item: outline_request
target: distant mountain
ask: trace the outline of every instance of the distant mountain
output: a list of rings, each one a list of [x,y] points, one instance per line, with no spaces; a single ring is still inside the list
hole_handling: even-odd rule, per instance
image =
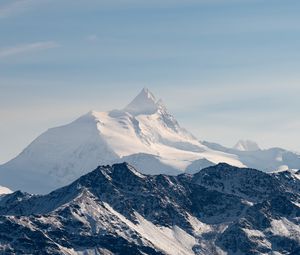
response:
[[[180,126],[176,120],[168,111],[161,100],[156,100],[153,94],[147,89],[143,89],[132,102],[122,110],[114,110],[107,112],[98,112],[92,111],[67,125],[50,129],[41,135],[14,159],[0,167],[0,184],[15,190],[20,189],[32,193],[46,193],[54,189],[68,184],[83,174],[99,165],[109,164],[126,161],[141,169],[147,174],[165,173],[174,175],[184,172],[187,168],[191,173],[207,166],[207,162],[212,165],[222,162],[238,166],[244,166],[235,155],[213,150],[202,144],[191,134]]]
[[[144,175],[128,164],[124,163],[110,166],[101,166],[67,186],[43,196],[19,192],[3,196],[0,200],[0,254],[59,254],[80,255],[84,254],[103,255],[126,254],[147,255],[194,255],[198,254],[213,255],[227,255],[299,254],[300,248],[300,196],[298,190],[300,181],[298,172],[284,172],[269,174],[257,170],[245,168],[237,168],[223,163],[207,168],[193,175],[183,174],[177,176],[159,175]],[[288,182],[294,183],[294,188],[289,188]]]
[[[241,141],[233,148],[228,148],[216,143],[213,143],[205,141],[201,141],[202,144],[213,150],[219,151],[237,156],[237,157],[242,164],[252,168],[259,169],[266,172],[273,172],[278,170],[299,169],[300,167],[300,153],[293,152],[280,148],[260,149],[258,145],[254,142],[246,141]]]
[[[275,170],[296,169],[300,168],[300,155],[278,148],[263,150],[259,149],[258,145],[250,141],[241,141],[232,149],[216,144],[200,141],[188,131],[181,127],[175,118],[168,111],[162,100],[157,100],[149,90],[145,88],[123,110],[114,110],[107,112],[101,112],[91,111],[69,124],[63,126],[50,129],[37,138],[15,158],[0,167],[0,184],[15,190],[20,189],[27,192],[44,194],[54,189],[68,184],[97,166],[116,163],[125,161],[140,169],[146,174],[165,174],[176,175],[184,172],[194,173],[203,168],[223,162],[240,167],[246,166],[270,172]]]
[[[237,144],[234,147],[234,149],[242,151],[256,151],[260,150],[260,149],[257,143],[253,141],[247,140],[239,140]]]

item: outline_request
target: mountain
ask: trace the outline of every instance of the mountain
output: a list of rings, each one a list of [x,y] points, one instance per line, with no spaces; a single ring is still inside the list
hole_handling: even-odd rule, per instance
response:
[[[174,175],[185,171],[194,172],[204,167],[222,162],[241,167],[246,165],[242,164],[236,155],[211,149],[204,145],[190,133],[181,127],[174,117],[170,114],[161,100],[156,100],[153,94],[148,89],[144,89],[123,110],[114,110],[107,112],[101,112],[91,111],[69,124],[63,126],[50,129],[36,139],[15,158],[0,167],[0,184],[15,190],[20,189],[32,193],[47,193],[54,189],[68,184],[91,169],[97,166],[127,161],[147,174],[157,174],[162,173]]]
[[[237,144],[234,147],[234,149],[242,151],[256,151],[260,150],[260,149],[257,143],[253,141],[247,140],[239,140]]]
[[[243,165],[253,168],[262,170],[266,172],[273,172],[278,170],[299,169],[300,167],[300,153],[293,152],[280,148],[260,149],[258,145],[254,142],[241,141],[233,148],[228,148],[216,143],[213,143],[205,141],[201,141],[202,144],[213,150],[219,151],[233,155],[235,155]]]
[[[66,125],[49,129],[37,138],[15,158],[0,167],[0,184],[14,190],[21,190],[33,193],[45,194],[52,190],[68,184],[99,165],[118,163],[125,161],[141,170],[146,174],[163,174],[176,175],[184,172],[194,173],[203,168],[223,162],[239,167],[249,167],[271,172],[275,170],[300,169],[300,155],[295,153],[278,148],[263,150],[254,142],[248,141],[239,141],[235,148],[227,148],[221,145],[199,140],[180,125],[173,115],[171,115],[162,101],[157,99],[148,89],[144,88],[124,109],[105,112],[91,111]]]
[[[277,179],[284,185],[285,185],[286,189],[293,193],[297,193],[300,194],[300,170],[287,170],[283,171],[280,171],[272,173],[273,176]]]
[[[101,166],[81,177],[69,185],[45,195],[31,195],[20,191],[3,196],[0,200],[0,254],[57,254],[80,255],[84,254],[103,255],[126,254],[147,255],[193,255],[197,254],[216,255],[227,255],[300,254],[300,230],[299,226],[300,212],[300,194],[284,184],[289,181],[299,184],[300,180],[289,175],[268,174],[257,170],[245,168],[237,168],[224,163],[204,169],[194,175],[182,174],[177,176],[159,175],[146,175],[139,172],[126,162],[109,166]]]

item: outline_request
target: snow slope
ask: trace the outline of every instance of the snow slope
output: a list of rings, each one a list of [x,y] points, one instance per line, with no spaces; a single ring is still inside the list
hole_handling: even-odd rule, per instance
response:
[[[273,172],[279,170],[296,169],[300,169],[300,154],[296,152],[292,152],[281,148],[259,149],[259,146],[254,142],[240,142],[233,148],[228,148],[216,143],[207,142],[207,141],[200,142],[205,145],[209,148],[213,150],[221,151],[225,153],[236,155],[240,162],[241,162],[248,167],[258,169],[267,172]]]
[[[189,167],[189,171],[198,171],[199,164],[192,163],[204,159],[213,164],[223,162],[240,167],[244,166],[235,155],[211,149],[204,145],[190,133],[181,127],[173,116],[167,110],[161,100],[156,100],[153,94],[147,89],[143,89],[137,97],[122,110],[114,110],[107,112],[101,112],[91,111],[68,125],[50,129],[41,135],[35,140],[17,157],[0,167],[0,183],[15,190],[19,189],[35,193],[45,193],[69,183],[96,166],[121,162],[125,160],[137,167],[142,167],[147,174],[165,173],[176,174],[183,172]],[[193,169],[194,165],[198,169]]]
[[[91,111],[69,124],[50,129],[36,139],[15,158],[0,167],[0,184],[15,190],[20,189],[32,193],[46,193],[56,188],[66,185],[88,171],[100,165],[119,163],[125,161],[140,169],[147,174],[166,174],[175,175],[183,172],[194,173],[202,169],[222,162],[239,167],[247,166],[269,172],[275,170],[300,169],[300,155],[278,148],[274,148],[262,151],[255,142],[247,141],[239,141],[234,148],[227,148],[217,144],[200,141],[185,129],[181,127],[175,118],[168,111],[162,100],[157,100],[148,89],[144,88],[124,109],[105,112]]]
[[[7,194],[9,194],[13,192],[13,191],[8,188],[1,186],[0,187],[0,195]]]

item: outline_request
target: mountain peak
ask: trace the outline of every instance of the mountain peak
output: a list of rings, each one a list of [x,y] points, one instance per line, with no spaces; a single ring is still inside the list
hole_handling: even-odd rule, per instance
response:
[[[129,163],[125,162],[121,163],[117,163],[112,165],[113,172],[118,174],[119,175],[124,177],[125,176],[130,174],[131,175],[137,176],[139,178],[145,178],[145,175],[142,174],[131,165]]]
[[[148,89],[147,88],[143,88],[141,92],[134,98],[132,102],[127,105],[124,109],[124,111],[128,112],[134,115],[145,114],[151,114],[155,113],[158,109],[158,103],[155,97],[152,92]]]
[[[151,100],[155,101],[155,97],[153,93],[146,87],[144,87],[139,94],[139,95],[143,95],[147,97],[148,98],[153,99]]]
[[[256,151],[260,150],[260,148],[256,142],[249,140],[239,140],[235,146],[233,148],[240,151]]]

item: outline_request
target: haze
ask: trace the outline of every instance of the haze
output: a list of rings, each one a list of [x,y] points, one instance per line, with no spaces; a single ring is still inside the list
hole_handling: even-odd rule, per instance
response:
[[[0,4],[0,164],[15,156],[36,137],[49,128],[67,123],[92,109],[102,111],[124,107],[144,87],[148,87],[158,98],[162,98],[164,102],[184,127],[191,131],[201,140],[213,141],[232,147],[241,138],[255,140],[263,149],[274,146],[299,151],[300,129],[299,109],[300,77],[299,73],[300,55],[300,1],[230,0],[198,1],[188,0],[144,1],[126,0],[122,1],[70,0],[3,0]]]

